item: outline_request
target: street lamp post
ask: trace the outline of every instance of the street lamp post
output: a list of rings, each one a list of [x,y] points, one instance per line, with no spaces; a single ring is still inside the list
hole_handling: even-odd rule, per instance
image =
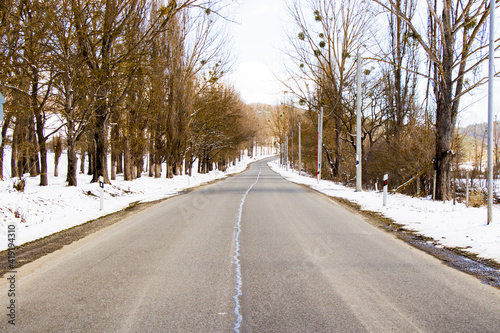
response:
[[[322,135],[323,127],[323,108],[321,105],[320,110],[318,114],[318,137],[317,158],[317,181],[319,185],[319,181],[321,178],[321,172],[322,152],[322,139],[323,133]]]
[[[299,121],[298,126],[298,132],[299,138],[298,136],[299,146],[298,150],[299,156],[299,176],[301,176],[301,124]]]
[[[487,219],[488,226],[492,221],[493,190],[493,127],[494,87],[494,64],[495,42],[495,0],[490,0],[490,21],[489,56],[489,71],[488,94],[488,166],[488,196]]]

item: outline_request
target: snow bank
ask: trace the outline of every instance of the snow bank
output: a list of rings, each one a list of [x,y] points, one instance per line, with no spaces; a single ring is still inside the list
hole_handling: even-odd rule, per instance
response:
[[[296,171],[286,171],[280,167],[278,161],[268,163],[271,168],[286,179],[293,182],[307,185],[316,190],[333,197],[340,197],[356,203],[366,210],[378,212],[411,230],[432,238],[444,246],[462,248],[481,257],[494,260],[500,263],[500,207],[493,206],[493,222],[487,226],[487,207],[475,208],[471,207],[467,208],[465,204],[458,203],[454,206],[452,202],[438,202],[427,199],[411,197],[399,194],[389,194],[387,207],[383,207],[383,192],[355,192],[355,190],[330,181],[321,180],[318,184],[315,178],[300,176]]]
[[[8,225],[16,224],[17,236],[16,245],[20,245],[46,236],[51,234],[123,209],[135,202],[148,202],[173,196],[188,188],[195,187],[214,180],[224,178],[231,174],[240,172],[246,169],[248,163],[269,156],[262,156],[251,159],[246,158],[230,168],[225,172],[215,171],[205,174],[194,173],[193,176],[177,176],[172,179],[161,178],[157,179],[151,178],[145,174],[140,178],[130,181],[123,181],[123,175],[118,175],[116,181],[112,181],[112,185],[105,185],[104,192],[104,209],[100,211],[100,190],[98,184],[90,182],[92,176],[78,174],[78,187],[68,187],[65,180],[66,176],[67,156],[63,153],[60,159],[59,172],[61,176],[53,177],[53,154],[49,154],[49,186],[39,187],[39,177],[26,177],[26,184],[24,192],[18,192],[13,187],[13,181],[9,176],[10,169],[4,168],[6,179],[0,182],[0,250],[5,250],[8,245],[7,239]],[[10,151],[6,151],[4,161],[10,161]]]

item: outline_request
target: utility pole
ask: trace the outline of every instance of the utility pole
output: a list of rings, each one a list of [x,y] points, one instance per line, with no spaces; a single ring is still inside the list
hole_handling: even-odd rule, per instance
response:
[[[298,164],[299,170],[299,176],[301,176],[301,124],[299,121],[298,126],[298,132],[299,138],[298,136],[299,146],[298,150],[299,156],[299,166]]]
[[[322,144],[323,116],[323,108],[321,105],[320,110],[320,111],[318,115],[318,140],[317,161],[317,181],[319,185],[319,181],[321,178],[321,172],[322,152]]]
[[[492,221],[493,190],[493,121],[494,95],[494,62],[495,40],[495,0],[490,0],[490,17],[489,64],[488,100],[488,196],[487,219],[488,226]]]
[[[358,51],[357,58],[357,101],[356,124],[356,192],[362,192],[362,151],[361,128],[361,106],[362,102],[361,89],[361,57]]]

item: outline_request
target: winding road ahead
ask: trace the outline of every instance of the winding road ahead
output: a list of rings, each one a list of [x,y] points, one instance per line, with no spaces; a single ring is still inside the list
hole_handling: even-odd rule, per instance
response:
[[[500,291],[451,268],[373,226],[324,196],[302,186],[287,182],[268,168],[265,161],[253,163],[246,172],[167,200],[19,269],[16,294],[16,326],[9,325],[4,314],[0,324],[2,332],[289,332],[500,332]],[[7,286],[2,286],[1,295],[3,312],[7,313]]]

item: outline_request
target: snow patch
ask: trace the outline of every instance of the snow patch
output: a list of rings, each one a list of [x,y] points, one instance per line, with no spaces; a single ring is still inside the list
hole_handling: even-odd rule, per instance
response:
[[[372,191],[357,192],[353,189],[331,181],[322,180],[318,183],[315,178],[300,175],[295,171],[287,171],[281,168],[278,161],[268,162],[272,170],[283,176],[287,180],[297,183],[307,185],[316,190],[330,196],[343,198],[356,203],[364,210],[378,212],[411,230],[423,235],[430,237],[437,241],[443,246],[455,248],[462,248],[483,258],[490,259],[500,262],[500,207],[497,205],[493,207],[493,222],[487,226],[487,207],[476,208],[472,207],[467,208],[464,203],[440,202],[425,198],[417,198],[399,194],[389,194],[387,207],[383,207],[383,193]]]
[[[251,159],[247,157],[232,166],[225,172],[216,170],[206,174],[198,174],[195,162],[192,176],[184,175],[168,179],[164,177],[155,179],[150,177],[145,173],[139,178],[132,181],[123,181],[123,175],[118,175],[116,181],[111,181],[112,185],[104,185],[104,209],[99,211],[99,184],[90,182],[92,177],[85,174],[78,174],[78,187],[66,187],[67,156],[64,151],[59,164],[59,177],[54,177],[54,164],[49,162],[49,186],[39,187],[39,177],[25,177],[26,181],[24,192],[19,192],[13,188],[14,180],[10,178],[10,171],[7,166],[10,159],[10,146],[5,146],[6,150],[4,154],[4,180],[0,180],[0,251],[7,249],[8,244],[7,239],[8,226],[15,222],[17,226],[17,235],[16,246],[32,241],[123,209],[134,203],[153,201],[174,196],[187,189],[245,170],[249,162],[270,156],[261,156]],[[54,161],[54,153],[49,153],[48,161]]]

